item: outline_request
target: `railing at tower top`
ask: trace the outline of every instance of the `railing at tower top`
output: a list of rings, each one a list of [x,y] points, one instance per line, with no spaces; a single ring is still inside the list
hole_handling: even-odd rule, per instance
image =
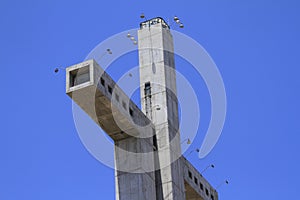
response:
[[[169,25],[167,24],[163,18],[159,17],[155,18],[154,18],[140,23],[140,29],[147,28],[151,26],[152,25],[161,24],[163,28],[167,28],[170,29]]]

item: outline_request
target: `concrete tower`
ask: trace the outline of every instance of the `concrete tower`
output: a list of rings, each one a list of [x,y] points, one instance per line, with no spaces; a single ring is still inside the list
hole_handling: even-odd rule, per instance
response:
[[[153,143],[157,149],[155,166],[157,170],[155,174],[156,184],[157,199],[181,200],[185,199],[184,184],[184,180],[182,174],[182,169],[179,158],[181,154],[178,112],[178,104],[176,92],[176,78],[174,56],[173,40],[168,24],[161,18],[156,18],[146,21],[140,24],[140,29],[138,33],[139,62],[142,110],[155,126],[156,134],[153,139]]]
[[[141,23],[138,33],[141,93],[142,111],[138,108],[106,72],[99,66],[95,60],[89,60],[66,68],[66,92],[85,112],[92,119],[99,125],[114,142],[115,146],[115,166],[116,200],[218,200],[218,193],[190,162],[181,155],[178,112],[178,102],[176,96],[176,80],[173,47],[173,39],[169,27],[162,18],[155,18]]]

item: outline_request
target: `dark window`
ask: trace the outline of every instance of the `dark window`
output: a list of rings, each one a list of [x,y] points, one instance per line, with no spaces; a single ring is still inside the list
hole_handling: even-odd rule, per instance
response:
[[[214,196],[212,194],[211,196],[211,200],[214,200]]]
[[[130,107],[129,110],[130,116],[133,116],[133,111]]]
[[[145,83],[145,87],[144,90],[145,96],[150,96],[151,94],[151,89],[150,82],[146,82],[148,83]]]
[[[192,178],[192,174],[189,170],[188,172],[188,175],[191,180]]]
[[[111,95],[112,93],[112,89],[109,85],[108,87],[108,90]]]
[[[209,196],[209,192],[207,188],[205,190],[206,195]]]
[[[146,81],[144,90],[145,100],[146,115],[149,117],[151,114],[151,89],[150,82],[147,82]]]
[[[102,78],[100,79],[101,85],[105,86],[105,80]]]
[[[202,183],[200,181],[200,189],[203,191],[204,188]]]
[[[153,137],[153,150],[156,151],[157,151],[158,147],[157,142],[157,138],[155,134]]]
[[[197,186],[198,184],[198,180],[195,176],[194,178],[194,181]]]
[[[90,81],[89,65],[78,69],[76,69],[74,70],[69,72],[70,80],[69,78],[70,83],[70,87],[73,87]]]

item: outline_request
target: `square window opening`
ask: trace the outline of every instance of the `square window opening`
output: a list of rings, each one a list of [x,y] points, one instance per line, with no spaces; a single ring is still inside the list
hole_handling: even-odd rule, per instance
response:
[[[70,87],[73,87],[90,81],[90,69],[88,64],[87,66],[77,69],[73,70],[69,72],[69,79]]]

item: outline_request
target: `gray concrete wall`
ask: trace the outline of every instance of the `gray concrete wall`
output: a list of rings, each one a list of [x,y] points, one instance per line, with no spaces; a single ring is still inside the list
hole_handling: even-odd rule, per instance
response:
[[[144,138],[151,137],[154,133],[154,126],[148,118],[130,99],[122,90],[119,86],[117,86],[111,77],[93,60],[89,60],[72,66],[66,69],[66,92],[95,122],[115,141],[127,138],[133,136]],[[70,75],[74,71],[78,71],[80,74],[80,69],[84,68],[88,66],[91,79],[78,85],[72,86],[70,84]]]
[[[66,71],[66,93],[115,141],[115,162],[116,198],[119,200],[141,200],[139,199],[151,200],[156,199],[154,171],[154,160],[152,136],[154,133],[154,126],[151,122],[115,83],[108,74],[104,72],[102,68],[93,60],[89,60],[67,68]]]
[[[155,126],[158,148],[157,154],[160,167],[160,179],[156,179],[156,188],[161,188],[162,194],[158,199],[177,200],[181,200],[185,199],[184,182],[182,175],[182,169],[180,166],[180,161],[176,159],[181,157],[180,137],[178,129],[178,108],[176,96],[176,80],[173,50],[173,39],[169,29],[161,19],[157,18],[142,24],[141,28],[138,32],[139,55],[140,73],[140,85],[142,108],[143,112],[150,118]],[[147,95],[145,92],[146,84],[150,82],[151,90],[151,95]]]
[[[123,200],[142,200],[140,199],[151,200],[156,199],[154,169],[149,169],[150,166],[153,166],[154,160],[153,162],[154,157],[153,153],[150,153],[144,156],[139,156],[131,153],[153,152],[152,142],[149,138],[145,139],[131,137],[126,139],[115,142],[115,164],[117,168],[115,174],[117,197],[116,199]],[[126,148],[126,151],[122,150]]]

